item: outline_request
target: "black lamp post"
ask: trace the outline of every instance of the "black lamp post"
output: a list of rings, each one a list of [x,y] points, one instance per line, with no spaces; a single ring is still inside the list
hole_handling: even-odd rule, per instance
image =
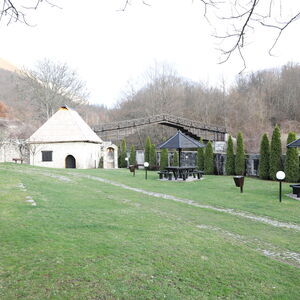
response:
[[[149,162],[144,162],[145,174],[145,178],[147,181],[147,170],[149,166]]]
[[[279,202],[283,201],[282,200],[282,182],[285,178],[285,173],[283,171],[279,171],[276,173],[276,177],[279,182]]]

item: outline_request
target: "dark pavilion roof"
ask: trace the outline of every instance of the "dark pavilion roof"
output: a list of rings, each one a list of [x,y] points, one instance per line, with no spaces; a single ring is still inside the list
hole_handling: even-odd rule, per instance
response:
[[[175,135],[171,137],[166,141],[158,145],[157,148],[177,149],[197,148],[205,147],[205,145],[190,137],[184,134],[180,131],[178,131]]]
[[[296,147],[300,147],[300,137],[299,139],[292,142],[287,145],[288,148]]]

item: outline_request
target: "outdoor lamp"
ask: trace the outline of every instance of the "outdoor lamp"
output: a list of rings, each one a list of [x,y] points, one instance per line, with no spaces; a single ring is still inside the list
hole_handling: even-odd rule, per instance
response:
[[[128,162],[129,158],[127,157],[125,157],[125,159],[127,163],[127,169],[128,167]]]
[[[276,173],[276,177],[279,182],[279,202],[281,202],[282,198],[282,182],[285,178],[285,173],[283,171],[279,171]]]
[[[145,178],[147,181],[147,169],[149,166],[149,162],[144,162],[145,172]]]

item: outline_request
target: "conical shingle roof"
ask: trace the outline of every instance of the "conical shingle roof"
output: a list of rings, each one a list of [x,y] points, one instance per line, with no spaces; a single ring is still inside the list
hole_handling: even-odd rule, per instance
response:
[[[89,126],[80,116],[76,111],[66,106],[63,106],[32,135],[29,139],[29,143],[66,142],[85,142],[102,143],[102,141],[97,135]]]
[[[177,133],[166,141],[157,146],[159,148],[175,149],[179,149],[198,148],[205,147],[205,145],[188,136],[184,134],[179,130]]]

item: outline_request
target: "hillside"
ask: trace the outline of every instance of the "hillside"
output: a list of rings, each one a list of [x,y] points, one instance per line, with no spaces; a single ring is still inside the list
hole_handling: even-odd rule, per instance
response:
[[[131,119],[165,113],[171,114],[204,123],[204,124],[225,126],[228,132],[235,137],[240,130],[244,135],[247,153],[257,153],[259,149],[260,139],[263,133],[271,134],[275,124],[280,124],[284,144],[288,131],[293,131],[300,135],[300,65],[290,63],[279,69],[262,70],[254,73],[237,77],[235,84],[231,86],[212,87],[200,82],[193,82],[177,75],[171,71],[157,72],[150,74],[143,87],[128,91],[114,108],[108,109],[104,106],[92,105],[85,100],[78,102],[65,96],[61,96],[47,88],[42,87],[37,81],[27,81],[16,72],[16,67],[0,58],[0,102],[4,103],[5,113],[4,117],[16,120],[22,125],[16,134],[26,138],[42,124],[62,105],[66,104],[76,109],[90,126],[94,126],[107,122]],[[158,125],[144,128],[134,135],[127,137],[128,144],[135,144],[137,148],[142,148],[148,134],[156,145],[174,132],[165,126]],[[52,100],[50,111],[46,110],[48,103],[46,99]]]

